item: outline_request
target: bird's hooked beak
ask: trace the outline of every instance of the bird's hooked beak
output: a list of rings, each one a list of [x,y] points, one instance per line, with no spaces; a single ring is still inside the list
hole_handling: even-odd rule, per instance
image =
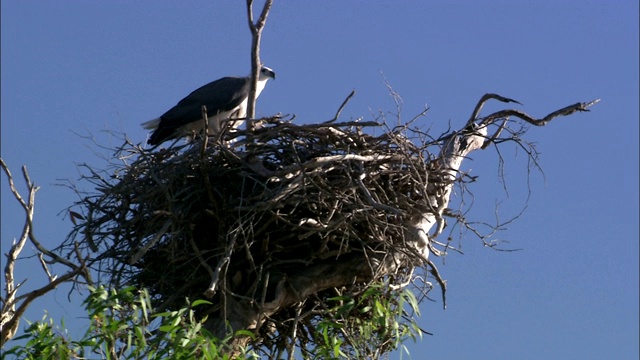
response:
[[[271,69],[265,66],[262,66],[261,71],[261,76],[267,78],[271,78],[275,80],[276,76],[275,72]]]
[[[268,77],[272,78],[274,80],[276,79],[276,75],[275,72],[269,69],[268,69],[266,73],[268,74]]]

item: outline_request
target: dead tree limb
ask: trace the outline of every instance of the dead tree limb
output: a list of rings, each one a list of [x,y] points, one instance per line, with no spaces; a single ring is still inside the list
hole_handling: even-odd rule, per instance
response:
[[[252,35],[251,60],[252,71],[251,74],[251,85],[247,105],[246,121],[247,131],[252,134],[254,127],[255,109],[257,82],[259,77],[259,73],[262,65],[260,58],[260,46],[262,31],[266,23],[267,17],[273,2],[273,0],[266,0],[259,18],[254,24],[253,7],[253,0],[247,0],[247,12],[249,27]]]
[[[446,138],[438,157],[439,166],[442,170],[439,180],[440,184],[444,184],[439,191],[429,191],[429,203],[433,207],[427,212],[416,215],[407,227],[409,235],[413,238],[416,249],[427,259],[432,248],[431,244],[437,237],[441,235],[445,227],[444,213],[448,206],[455,181],[459,175],[462,162],[471,152],[480,149],[484,149],[499,136],[503,129],[509,116],[513,116],[537,126],[544,126],[553,119],[560,116],[566,116],[578,111],[588,111],[589,107],[599,102],[600,98],[589,102],[580,102],[563,108],[550,113],[541,119],[536,119],[521,111],[510,109],[498,111],[483,118],[478,118],[481,109],[488,100],[495,99],[507,103],[511,102],[521,104],[517,101],[495,94],[488,93],[481,97],[465,127]],[[499,119],[504,119],[496,132],[489,138],[487,127]],[[431,269],[437,274],[437,268],[430,262]],[[442,286],[444,292],[444,282],[437,276],[436,277]],[[432,226],[438,225],[431,234]]]
[[[66,282],[73,281],[78,276],[83,276],[87,282],[91,280],[85,265],[85,260],[78,255],[76,263],[61,257],[42,246],[35,236],[33,229],[33,219],[35,207],[35,195],[39,188],[31,180],[26,168],[22,166],[22,172],[29,194],[26,201],[17,189],[12,175],[4,160],[0,159],[0,165],[7,176],[10,190],[17,201],[25,212],[25,223],[19,240],[14,242],[6,255],[7,261],[4,269],[6,282],[4,295],[0,300],[1,311],[0,324],[0,347],[15,335],[22,317],[33,301]],[[49,282],[45,285],[22,295],[18,295],[18,289],[28,280],[26,279],[15,285],[15,268],[20,255],[28,241],[33,244],[39,252],[38,257]],[[56,263],[67,266],[71,269],[60,277],[51,274],[50,265]]]

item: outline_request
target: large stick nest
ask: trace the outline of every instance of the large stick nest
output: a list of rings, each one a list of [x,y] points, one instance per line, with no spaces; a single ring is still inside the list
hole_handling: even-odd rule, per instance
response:
[[[96,183],[99,194],[85,197],[80,203],[85,221],[78,225],[70,239],[84,238],[83,245],[98,253],[94,266],[114,286],[134,285],[146,287],[161,308],[177,308],[184,305],[185,298],[202,298],[204,293],[219,305],[221,294],[253,299],[263,303],[274,300],[277,285],[316,264],[356,257],[370,269],[370,277],[346,276],[351,293],[361,292],[370,281],[384,278],[392,285],[400,285],[415,266],[423,265],[425,259],[406,236],[406,225],[412,216],[432,211],[427,199],[438,191],[436,164],[426,148],[436,142],[403,127],[391,129],[374,122],[328,123],[316,125],[296,125],[277,117],[269,119],[250,137],[238,130],[231,146],[228,141],[202,140],[152,151],[127,143],[116,155],[126,162],[108,178],[93,170],[89,179]],[[335,288],[329,292],[326,296],[336,296]],[[270,317],[277,324],[278,315]]]
[[[431,148],[440,153],[442,144],[453,146],[453,154],[464,154],[467,139],[480,134],[475,131],[502,120],[494,133],[480,146],[514,140],[535,161],[536,152],[506,125],[510,116],[541,127],[556,117],[587,110],[600,100],[570,105],[539,119],[509,108],[479,119],[479,113],[486,101],[517,102],[496,94],[484,94],[464,129],[434,139],[405,125],[392,129],[374,122],[326,123],[300,126],[276,117],[262,120],[262,125],[251,134],[241,131],[161,149],[145,149],[126,140],[114,158],[121,162],[99,172],[86,165],[89,174],[83,178],[95,184],[97,192],[87,194],[76,190],[83,196],[70,215],[76,226],[59,250],[79,258],[88,251],[97,254],[83,263],[101,276],[100,282],[117,288],[130,285],[148,288],[158,310],[183,308],[187,299],[210,298],[214,305],[199,314],[209,314],[211,329],[239,317],[235,329],[253,327],[260,334],[258,341],[275,353],[297,341],[302,352],[307,352],[321,336],[314,333],[324,317],[347,328],[365,318],[375,304],[377,281],[387,284],[379,294],[399,310],[395,315],[406,319],[396,291],[421,276],[413,276],[414,268],[426,265],[444,290],[444,284],[428,255],[443,255],[450,246],[436,241],[445,224],[441,216],[451,216],[468,227],[463,216],[446,210],[452,182],[464,179],[450,173],[445,161],[432,155]],[[386,326],[379,326],[377,336],[355,342],[369,348],[358,354],[385,352],[392,342]],[[438,227],[429,239],[415,229],[428,231],[435,219]],[[348,333],[342,332],[345,341],[354,347]],[[507,138],[498,137],[505,130]],[[430,225],[422,227],[426,218]]]

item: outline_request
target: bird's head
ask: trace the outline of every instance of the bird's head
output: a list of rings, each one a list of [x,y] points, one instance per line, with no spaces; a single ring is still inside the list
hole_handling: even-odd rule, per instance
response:
[[[268,67],[267,67],[263,65],[260,70],[259,80],[266,80],[270,78],[275,80],[276,76],[274,71]]]

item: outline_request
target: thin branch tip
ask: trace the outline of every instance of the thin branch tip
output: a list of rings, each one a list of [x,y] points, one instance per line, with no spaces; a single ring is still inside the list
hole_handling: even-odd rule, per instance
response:
[[[600,102],[602,100],[599,98],[594,100],[593,100],[589,102],[583,103],[582,102],[583,111],[590,111],[588,108]]]

